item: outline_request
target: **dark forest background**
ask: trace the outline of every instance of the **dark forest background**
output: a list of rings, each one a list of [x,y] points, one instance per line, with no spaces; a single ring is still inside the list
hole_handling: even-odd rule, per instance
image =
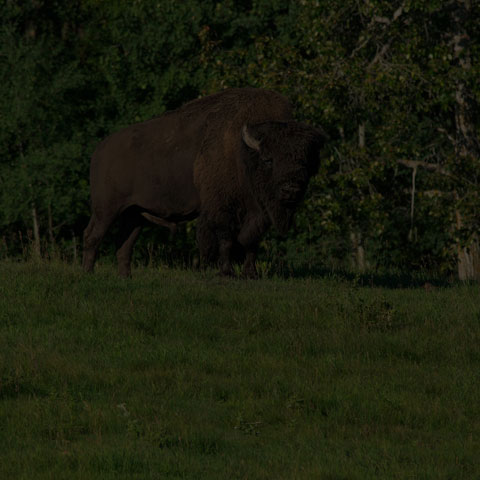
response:
[[[38,256],[78,261],[81,253],[81,237],[89,216],[88,162],[97,142],[115,130],[173,109],[190,100],[228,87],[247,86],[270,88],[287,95],[297,107],[297,118],[322,127],[332,136],[317,177],[312,181],[306,200],[287,239],[272,231],[264,241],[258,269],[265,273],[279,269],[347,269],[360,272],[421,271],[465,279],[480,279],[479,216],[480,149],[479,144],[480,2],[472,0],[255,0],[251,1],[169,0],[21,0],[0,0],[0,258]],[[188,223],[172,239],[158,226],[146,230],[138,242],[135,257],[139,263],[191,264],[195,254],[194,223]],[[102,247],[104,254],[112,253],[113,243],[107,238]]]

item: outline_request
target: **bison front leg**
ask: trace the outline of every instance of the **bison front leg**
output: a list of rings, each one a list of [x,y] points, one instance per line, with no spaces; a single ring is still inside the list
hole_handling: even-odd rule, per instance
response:
[[[257,252],[258,248],[256,246],[246,250],[246,255],[245,260],[243,266],[243,273],[244,277],[252,279],[258,279],[258,273],[256,267],[256,262]]]
[[[200,264],[202,268],[204,268],[209,265],[214,265],[218,258],[218,240],[215,232],[208,223],[205,218],[199,216],[196,226],[196,238],[200,256]]]
[[[196,234],[198,247],[200,252],[201,262],[203,266],[210,264],[217,260],[219,268],[219,274],[222,276],[233,276],[234,272],[231,261],[231,256],[233,243],[232,232],[225,226],[231,223],[228,217],[222,217],[222,221],[212,221],[207,215],[201,215],[197,221],[197,229]]]
[[[231,252],[233,244],[232,238],[225,235],[219,235],[219,270],[220,275],[225,276],[234,276],[234,272],[231,261]]]
[[[256,268],[256,260],[259,242],[267,227],[267,224],[261,215],[248,216],[243,224],[238,236],[238,242],[242,245],[245,250],[245,260],[243,266],[243,275],[247,278],[255,279],[259,277]]]

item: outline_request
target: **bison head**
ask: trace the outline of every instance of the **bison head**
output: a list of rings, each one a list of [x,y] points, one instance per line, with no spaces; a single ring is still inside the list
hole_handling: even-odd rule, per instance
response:
[[[319,129],[300,123],[292,122],[267,122],[251,125],[245,125],[242,130],[242,139],[247,148],[245,159],[247,176],[257,199],[268,215],[273,224],[281,233],[285,233],[290,228],[297,205],[303,199],[310,177],[317,172],[319,164],[319,152],[325,140],[325,134]]]

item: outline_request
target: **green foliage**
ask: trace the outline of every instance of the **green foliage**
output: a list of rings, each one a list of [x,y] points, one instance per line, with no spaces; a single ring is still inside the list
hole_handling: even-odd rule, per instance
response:
[[[175,269],[136,269],[130,282],[117,277],[113,268],[103,266],[93,277],[67,265],[0,262],[0,477],[5,478],[113,478],[256,479],[369,478],[396,479],[400,478],[473,479],[479,474],[479,377],[480,299],[476,285],[426,289],[389,289],[365,287],[332,278],[244,281],[218,279],[214,271],[201,275]]]
[[[298,118],[324,127],[332,137],[324,152],[320,174],[312,183],[307,200],[297,216],[297,228],[285,239],[278,238],[274,231],[266,241],[262,261],[272,261],[274,251],[287,263],[315,263],[317,267],[350,264],[352,249],[351,238],[361,238],[368,266],[379,269],[402,267],[452,272],[457,244],[469,244],[478,228],[478,155],[458,156],[459,135],[456,120],[459,84],[465,85],[473,111],[480,100],[479,74],[480,32],[479,2],[471,2],[470,14],[461,21],[468,38],[468,49],[458,59],[451,43],[459,28],[452,20],[461,3],[422,0],[390,1],[261,0],[212,2],[161,0],[101,2],[97,0],[77,0],[67,3],[42,1],[4,2],[0,24],[0,224],[11,254],[19,250],[11,235],[32,230],[32,208],[37,212],[42,237],[55,237],[58,243],[80,236],[88,217],[88,159],[96,143],[108,134],[128,124],[150,118],[194,98],[228,87],[247,85],[275,89],[287,95],[296,104]],[[163,253],[190,257],[194,234],[190,227]],[[428,171],[418,167],[412,210],[412,172],[399,161],[421,161],[439,168]],[[139,244],[142,253],[165,237],[153,231]],[[461,62],[467,56],[473,60],[467,69]],[[476,137],[478,133],[478,116],[473,116]]]

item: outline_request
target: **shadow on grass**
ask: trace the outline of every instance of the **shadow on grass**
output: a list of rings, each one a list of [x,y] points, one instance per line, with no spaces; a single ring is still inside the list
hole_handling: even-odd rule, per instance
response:
[[[442,276],[427,272],[368,272],[362,273],[351,271],[344,269],[330,269],[326,267],[316,266],[311,267],[305,266],[292,266],[287,268],[272,268],[272,273],[281,278],[325,278],[354,283],[359,286],[366,287],[378,287],[395,289],[408,288],[424,288],[427,290],[439,287],[445,288],[452,287],[461,283],[450,276]]]
[[[374,287],[394,289],[411,288],[423,288],[427,290],[438,288],[448,288],[460,285],[477,284],[477,282],[461,282],[451,274],[441,275],[433,272],[419,271],[408,272],[404,271],[372,271],[361,273],[346,269],[338,268],[330,268],[325,266],[287,265],[285,263],[261,262],[256,266],[260,278],[272,278],[289,279],[293,278],[304,279],[308,278],[317,279],[327,279],[351,283],[360,287]],[[186,270],[218,272],[218,266],[212,263],[203,269],[196,267],[190,262],[165,262],[169,267]],[[242,279],[242,263],[236,258],[233,263],[236,279]]]

